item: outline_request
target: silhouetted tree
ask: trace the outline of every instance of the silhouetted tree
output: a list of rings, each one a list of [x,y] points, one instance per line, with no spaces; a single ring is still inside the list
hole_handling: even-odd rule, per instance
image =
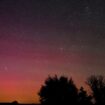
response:
[[[78,104],[81,105],[92,105],[92,100],[91,102],[92,98],[89,94],[88,96],[87,92],[83,89],[85,88],[81,87],[78,94]]]
[[[96,76],[92,75],[94,76],[90,76],[87,81],[87,83],[90,87],[92,91],[94,99],[95,99],[96,104],[101,105],[105,105],[105,81],[103,76]]]
[[[39,93],[40,99],[41,104],[48,105],[73,105],[77,104],[78,96],[78,90],[73,81],[72,78],[68,80],[68,78],[67,78],[63,76],[62,75],[59,79],[56,75],[55,77],[48,77],[45,81],[45,85],[42,86]]]

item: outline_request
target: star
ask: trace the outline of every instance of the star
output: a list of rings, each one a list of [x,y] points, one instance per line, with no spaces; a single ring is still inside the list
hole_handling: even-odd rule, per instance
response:
[[[65,48],[61,47],[58,49],[62,52],[65,50],[63,49]]]
[[[8,71],[8,67],[6,66],[4,66],[4,71]]]

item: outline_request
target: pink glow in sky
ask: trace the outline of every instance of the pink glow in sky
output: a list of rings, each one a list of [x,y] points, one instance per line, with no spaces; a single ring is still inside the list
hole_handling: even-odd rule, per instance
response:
[[[3,101],[10,101],[17,100],[20,102],[29,102],[27,103],[34,102],[38,102],[39,99],[37,94],[41,86],[48,75],[55,75],[55,74],[68,76],[68,77],[72,76],[77,84],[79,86],[84,83],[86,78],[85,79],[85,75],[86,77],[91,74],[98,73],[98,69],[99,69],[101,64],[103,65],[102,63],[100,64],[99,58],[91,53],[91,54],[88,52],[80,52],[80,49],[78,52],[74,51],[64,51],[67,50],[72,50],[72,48],[66,49],[65,48],[61,49],[59,47],[54,49],[57,49],[51,51],[51,49],[49,45],[47,48],[43,45],[38,48],[37,47],[33,48],[30,44],[31,43],[24,42],[25,43],[21,44],[22,42],[20,41],[15,41],[15,39],[11,39],[13,40],[1,40],[0,43],[1,47],[0,62],[0,91],[1,95],[0,100]],[[91,70],[95,70],[97,72],[95,72]],[[102,66],[101,69],[102,70],[103,70]],[[98,64],[97,66],[95,65]]]

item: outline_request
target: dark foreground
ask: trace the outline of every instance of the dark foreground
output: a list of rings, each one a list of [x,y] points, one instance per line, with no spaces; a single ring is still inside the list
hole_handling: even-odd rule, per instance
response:
[[[41,105],[39,104],[26,104],[14,103],[0,103],[0,105]]]

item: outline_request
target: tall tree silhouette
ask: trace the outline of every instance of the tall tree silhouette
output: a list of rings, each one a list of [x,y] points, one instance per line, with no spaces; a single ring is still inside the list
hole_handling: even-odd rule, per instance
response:
[[[56,75],[55,77],[48,77],[45,81],[45,83],[41,88],[39,93],[40,99],[41,104],[48,105],[67,105],[65,104],[72,105],[77,104],[78,92],[78,90],[73,81],[71,77],[71,79],[65,78],[67,77],[61,76],[59,79]]]
[[[90,76],[87,81],[87,83],[90,87],[93,93],[93,97],[94,97],[97,105],[105,105],[105,80],[103,76],[98,76],[92,75],[94,76]]]

